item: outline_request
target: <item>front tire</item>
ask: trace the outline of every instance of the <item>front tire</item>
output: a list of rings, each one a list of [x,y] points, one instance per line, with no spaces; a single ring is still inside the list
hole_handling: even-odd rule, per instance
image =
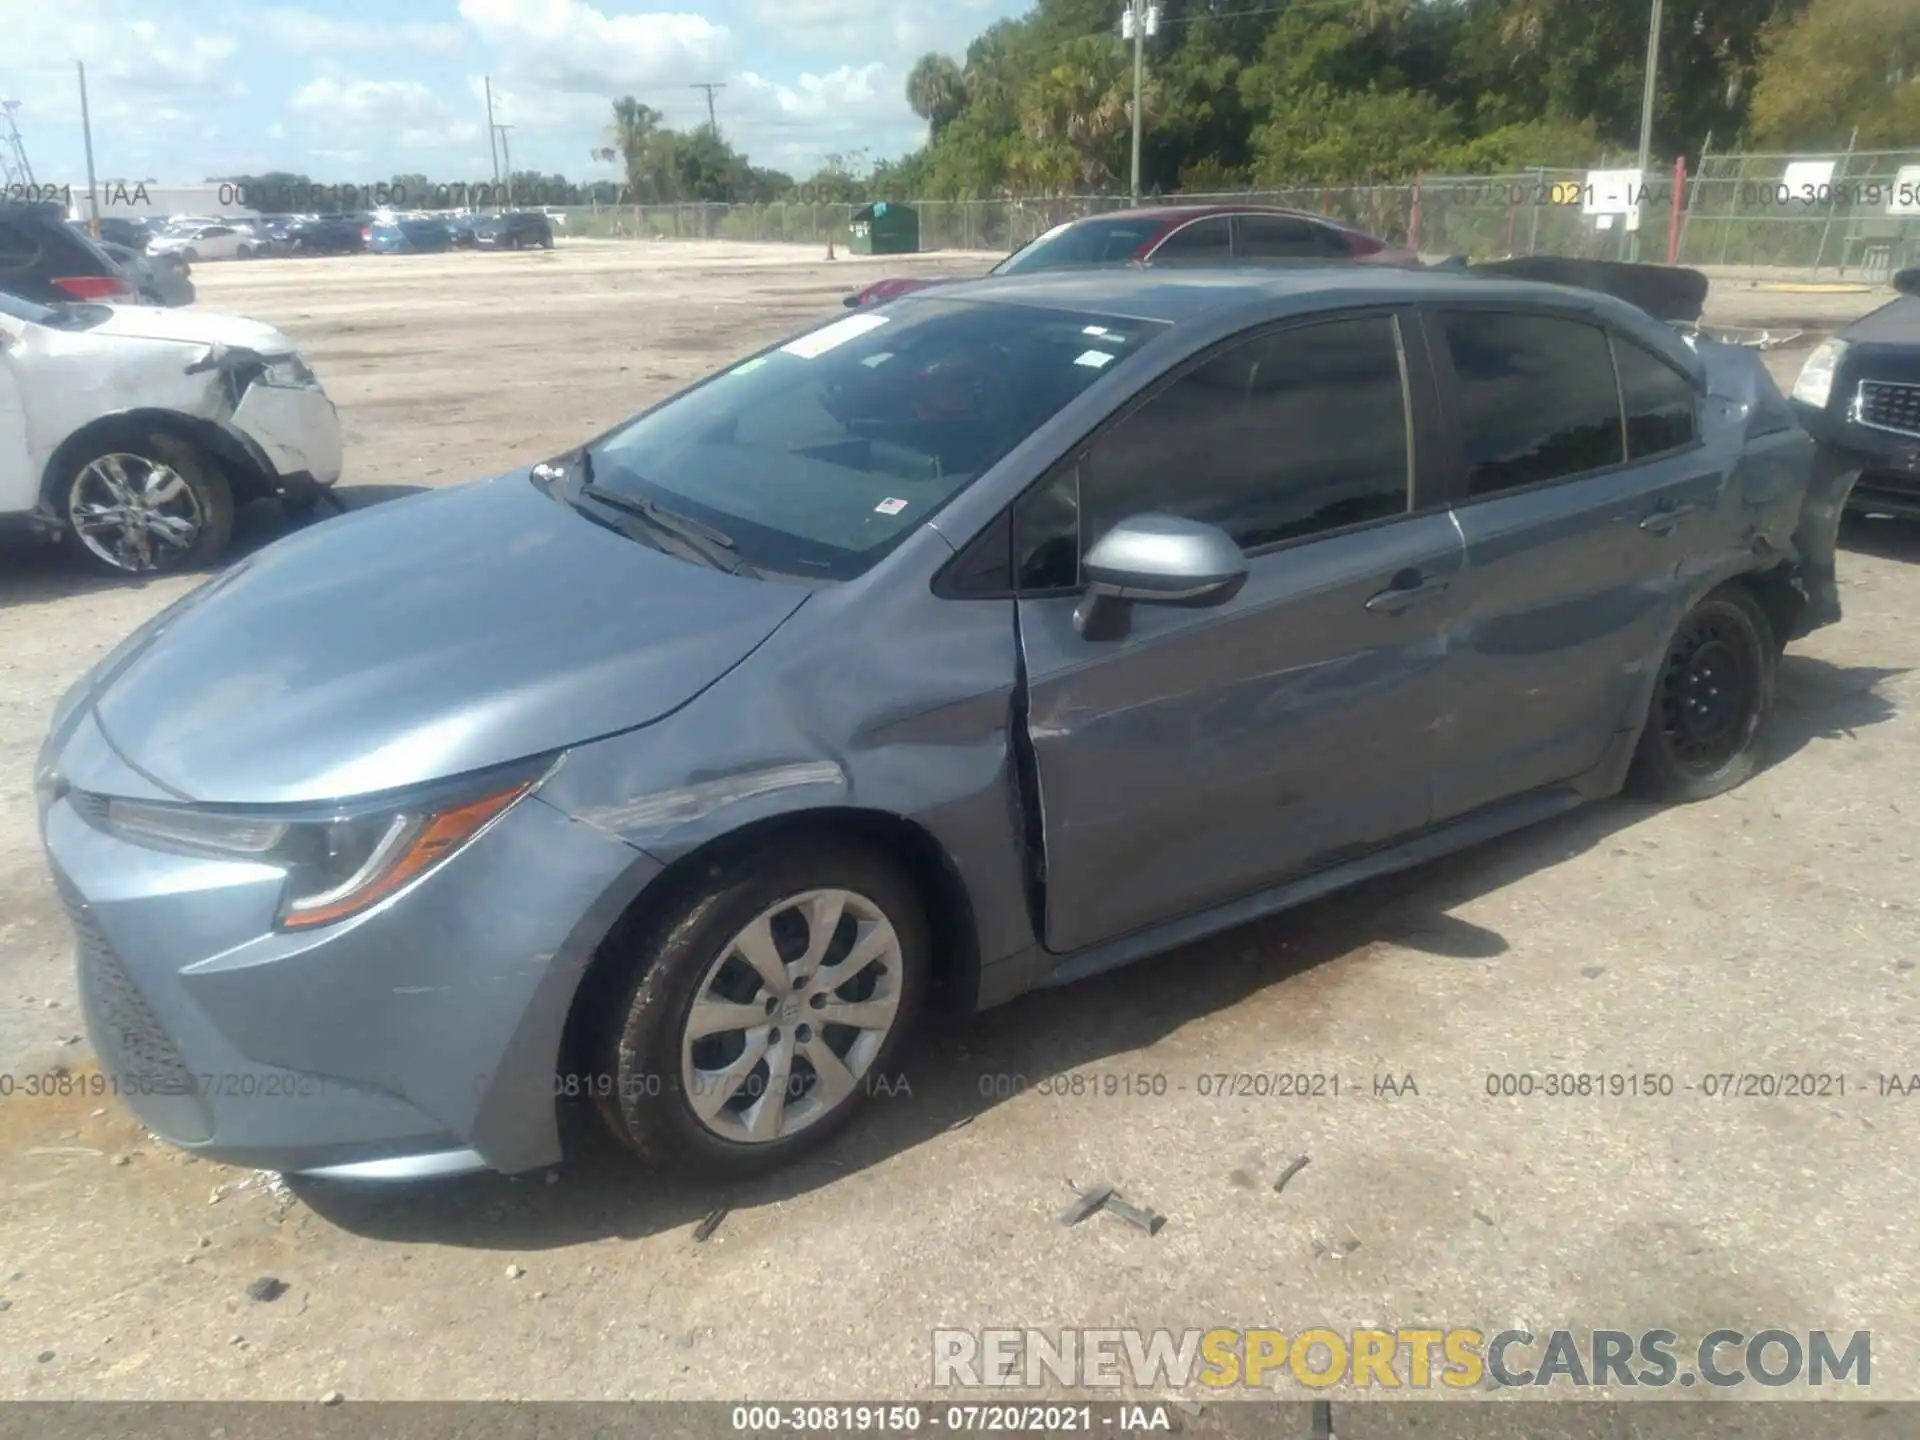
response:
[[[1729,584],[1709,594],[1682,619],[1668,647],[1629,776],[1629,787],[1652,799],[1683,803],[1709,798],[1737,787],[1752,775],[1758,763],[1758,740],[1772,707],[1779,649],[1764,610],[1745,587]]]
[[[227,480],[214,463],[193,445],[160,433],[94,447],[79,456],[60,483],[58,503],[65,545],[82,563],[98,572],[120,576],[189,570],[209,564],[226,549],[233,527],[233,500]]]
[[[931,942],[924,910],[913,884],[890,860],[866,847],[839,841],[800,842],[718,863],[709,870],[697,895],[636,941],[636,974],[624,989],[603,1042],[596,1085],[604,1117],[617,1138],[653,1164],[717,1179],[737,1179],[775,1169],[818,1147],[852,1119],[914,1025],[927,986]]]

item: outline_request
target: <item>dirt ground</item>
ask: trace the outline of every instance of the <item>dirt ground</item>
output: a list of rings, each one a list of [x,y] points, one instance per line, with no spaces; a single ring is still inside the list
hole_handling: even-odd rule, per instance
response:
[[[29,767],[56,694],[100,652],[197,578],[100,585],[42,550],[0,553],[0,1059],[14,1080],[0,1100],[0,1392],[11,1398],[365,1398],[886,1397],[929,1391],[931,1330],[948,1325],[1399,1326],[1872,1330],[1872,1398],[1920,1398],[1919,1098],[1882,1096],[1880,1076],[1920,1073],[1920,627],[1920,526],[1853,524],[1841,562],[1847,619],[1789,652],[1763,774],[1720,801],[1669,811],[1616,801],[1106,977],[934,1030],[893,1095],[814,1164],[723,1194],[639,1173],[585,1135],[580,1158],[549,1174],[378,1191],[311,1186],[197,1162],[148,1137],[110,1099],[26,1097],[24,1079],[62,1064],[85,1076],[67,929],[36,852]],[[979,260],[839,261],[761,247],[574,243],[551,254],[357,258],[199,266],[202,304],[271,319],[299,340],[343,411],[351,504],[532,463],[735,355],[835,310],[841,292],[890,270],[977,270]],[[1671,1074],[1673,1093],[1636,1099],[1489,1098],[1489,1076],[1566,1070]],[[1883,295],[1785,292],[1729,281],[1711,315],[1729,324],[1839,320]],[[1063,1229],[1068,1181],[1107,1181],[1170,1218],[1152,1238],[1106,1216]],[[1705,1076],[1748,1073],[1844,1076],[1845,1091],[1814,1099],[1708,1098]],[[1341,1076],[1338,1099],[1220,1098],[1200,1077],[1235,1072]],[[242,517],[242,548],[268,541],[289,523],[268,503]],[[289,1288],[272,1302],[248,1299],[248,1283],[272,1275]],[[1300,1154],[1312,1158],[1280,1195],[1272,1180]],[[708,1241],[692,1232],[717,1206],[731,1207]],[[1805,344],[1771,357],[1789,379]]]

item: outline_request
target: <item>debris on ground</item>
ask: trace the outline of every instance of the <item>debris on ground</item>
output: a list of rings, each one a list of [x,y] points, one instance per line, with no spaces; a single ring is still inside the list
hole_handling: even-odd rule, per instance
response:
[[[1166,1223],[1166,1217],[1146,1207],[1136,1206],[1115,1194],[1106,1201],[1105,1210],[1150,1235],[1156,1235]]]
[[[1491,1227],[1495,1225],[1495,1221],[1487,1214],[1476,1207],[1472,1212],[1474,1218]]]
[[[1060,1217],[1060,1223],[1064,1226],[1077,1225],[1107,1204],[1115,1192],[1112,1184],[1097,1184],[1082,1192]]]
[[[729,1212],[729,1208],[723,1206],[710,1211],[702,1220],[694,1231],[693,1240],[697,1243],[704,1243],[715,1233]]]
[[[1310,1163],[1308,1155],[1302,1154],[1295,1157],[1285,1168],[1276,1180],[1273,1187],[1275,1193],[1281,1193],[1294,1177]]]
[[[510,1280],[516,1280],[523,1277],[526,1273],[525,1269],[516,1263],[507,1265],[505,1272],[506,1278]]]
[[[323,1406],[333,1406],[341,1404],[345,1398],[343,1393],[338,1390],[330,1390],[321,1397],[320,1402]]]
[[[245,1292],[252,1301],[269,1303],[278,1299],[290,1288],[287,1283],[274,1276],[262,1276],[249,1283]]]

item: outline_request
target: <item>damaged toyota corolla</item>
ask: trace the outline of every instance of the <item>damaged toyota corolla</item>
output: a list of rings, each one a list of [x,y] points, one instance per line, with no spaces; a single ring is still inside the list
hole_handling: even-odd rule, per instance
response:
[[[307,509],[341,471],[341,438],[336,410],[291,340],[268,324],[213,312],[85,303],[47,306],[0,292],[0,531],[63,541],[81,562],[112,574],[150,573],[199,567],[218,558],[228,545],[236,503],[276,495],[289,509]]]
[[[87,1025],[106,1072],[152,1130],[209,1156],[287,1172],[386,1179],[543,1166],[561,1158],[558,1106],[590,1096],[614,1137],[659,1164],[726,1177],[783,1163],[825,1140],[889,1077],[928,1007],[979,1008],[1092,974],[1619,791],[1688,800],[1720,793],[1752,772],[1782,646],[1834,618],[1832,500],[1808,496],[1812,446],[1752,353],[1688,339],[1608,294],[1482,276],[1353,269],[1044,274],[957,285],[850,315],[745,359],[552,462],[354,513],[275,543],[161,614],[102,661],[60,704],[37,771],[44,843],[76,928]]]

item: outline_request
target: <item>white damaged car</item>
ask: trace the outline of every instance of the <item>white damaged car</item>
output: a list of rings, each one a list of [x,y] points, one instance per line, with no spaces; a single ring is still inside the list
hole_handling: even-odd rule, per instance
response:
[[[83,562],[112,573],[146,573],[191,568],[216,560],[228,544],[236,504],[271,495],[293,510],[306,510],[340,476],[342,449],[336,410],[289,337],[263,322],[197,310],[82,304],[47,307],[0,292],[0,529],[62,540]]]

